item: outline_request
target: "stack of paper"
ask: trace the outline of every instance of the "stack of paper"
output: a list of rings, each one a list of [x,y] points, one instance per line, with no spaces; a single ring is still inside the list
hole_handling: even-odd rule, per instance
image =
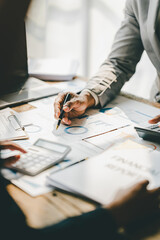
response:
[[[50,185],[88,198],[93,200],[102,204],[108,204],[115,198],[118,191],[129,187],[143,179],[148,179],[150,182],[149,189],[160,186],[160,164],[159,166],[160,153],[155,151],[153,152],[148,151],[148,149],[126,149],[114,148],[114,150],[109,150],[104,152],[98,156],[82,162],[56,173],[50,175],[49,180]]]
[[[43,80],[52,81],[54,80],[57,81],[72,80],[76,75],[77,70],[78,66],[78,62],[77,60],[59,59],[30,59],[28,60],[29,76],[39,78]]]

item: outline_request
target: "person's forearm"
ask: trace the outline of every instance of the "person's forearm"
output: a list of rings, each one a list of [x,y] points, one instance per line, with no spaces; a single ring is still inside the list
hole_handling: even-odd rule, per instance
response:
[[[140,59],[144,49],[141,38],[140,30],[138,22],[134,14],[134,9],[132,5],[132,1],[126,1],[125,13],[125,17],[122,23],[120,28],[117,33],[114,40],[111,51],[108,57],[101,66],[99,70],[96,75],[91,78],[88,82],[86,88],[93,92],[98,96],[101,108],[103,107],[115,97],[120,91],[125,82],[129,80],[135,72],[136,66]]]
[[[85,89],[86,91],[88,90],[92,92],[96,95],[98,99],[98,103],[100,107],[103,107],[108,103],[119,93],[121,89],[124,84],[124,79],[119,77],[117,79],[117,76],[112,66],[112,70],[109,63],[105,62],[104,65],[101,66],[99,71],[96,76],[95,76],[89,80],[87,84]]]
[[[53,226],[43,229],[39,230],[35,230],[35,235],[40,236],[40,240],[44,240],[42,239],[48,240],[53,238],[54,237],[56,239],[63,240],[64,238],[72,240],[91,239],[110,239],[108,240],[116,239],[115,237],[117,233],[117,227],[112,216],[109,211],[105,209],[100,208],[96,210],[88,213],[83,214],[80,216],[70,218],[59,223]]]

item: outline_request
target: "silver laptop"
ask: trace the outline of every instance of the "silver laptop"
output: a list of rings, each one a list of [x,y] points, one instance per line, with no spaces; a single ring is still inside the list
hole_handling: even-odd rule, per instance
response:
[[[6,107],[20,104],[46,97],[58,94],[61,91],[53,86],[38,79],[32,78],[28,78],[27,50],[26,41],[26,35],[24,19],[28,7],[25,1],[20,2],[18,6],[11,1],[7,1],[5,5],[0,7],[0,36],[1,34],[0,43],[0,109]]]
[[[46,97],[51,96],[58,94],[61,90],[55,87],[35,78],[28,78],[22,88],[17,90],[0,96],[0,109],[7,107],[13,106],[31,101],[32,101]]]

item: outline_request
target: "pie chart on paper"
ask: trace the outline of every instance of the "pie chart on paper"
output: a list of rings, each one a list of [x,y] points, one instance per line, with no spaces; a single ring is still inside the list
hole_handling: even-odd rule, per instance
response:
[[[72,135],[79,135],[84,134],[88,132],[88,129],[86,127],[80,126],[70,126],[72,127],[68,127],[64,129],[65,133]]]

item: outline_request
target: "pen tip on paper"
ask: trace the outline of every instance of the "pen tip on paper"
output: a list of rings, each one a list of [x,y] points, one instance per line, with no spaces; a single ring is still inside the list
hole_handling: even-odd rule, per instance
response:
[[[59,126],[57,124],[56,129],[57,130]]]

